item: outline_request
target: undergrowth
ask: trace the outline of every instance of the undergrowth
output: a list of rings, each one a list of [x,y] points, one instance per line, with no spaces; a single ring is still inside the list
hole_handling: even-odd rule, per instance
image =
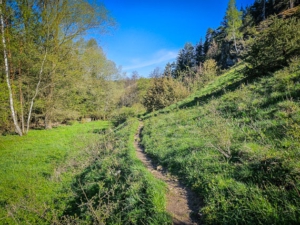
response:
[[[146,119],[143,134],[143,143],[147,152],[171,172],[178,175],[204,199],[204,207],[200,210],[206,224],[300,224],[300,218],[300,103],[300,75],[299,60],[294,60],[290,66],[271,75],[255,79],[250,82],[227,88],[222,85],[219,78],[208,86],[213,87],[206,95],[205,101],[200,101],[198,106],[194,104],[189,104],[193,107],[167,111],[165,108],[164,114],[153,114]],[[218,85],[227,90],[219,95],[213,95]],[[229,78],[238,76],[232,71],[226,74]],[[191,99],[177,105],[187,105]],[[204,92],[207,88],[200,93],[200,100]]]

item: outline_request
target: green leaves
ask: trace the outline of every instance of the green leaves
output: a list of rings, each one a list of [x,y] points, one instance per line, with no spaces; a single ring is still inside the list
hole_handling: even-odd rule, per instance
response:
[[[226,25],[227,25],[225,29],[227,36],[227,38],[226,39],[235,41],[234,42],[235,48],[237,54],[239,53],[236,45],[237,40],[241,39],[242,37],[242,32],[241,34],[240,29],[242,26],[242,17],[241,19],[242,14],[241,12],[237,10],[235,4],[235,0],[230,0],[228,6],[226,13],[226,18],[225,16],[226,21]]]
[[[149,112],[166,107],[182,99],[188,95],[188,91],[186,89],[182,84],[177,81],[172,79],[173,78],[154,78],[153,81],[152,85],[149,89],[145,97],[144,98],[143,104],[147,109]]]
[[[289,61],[294,57],[300,54],[300,24],[298,18],[280,19],[276,17],[273,17],[268,20],[262,23],[259,28],[261,31],[253,41],[248,52],[248,57],[244,60],[249,63],[252,69],[248,72],[254,74],[259,74],[271,72],[276,71],[276,70],[288,65]]]

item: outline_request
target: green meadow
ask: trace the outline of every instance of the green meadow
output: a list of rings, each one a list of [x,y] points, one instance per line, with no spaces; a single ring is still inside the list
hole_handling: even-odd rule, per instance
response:
[[[109,222],[115,224],[122,224],[126,221],[133,224],[138,224],[142,221],[149,220],[170,222],[169,217],[164,211],[164,185],[153,178],[143,167],[141,163],[134,156],[133,137],[137,127],[137,122],[124,126],[119,130],[111,130],[111,123],[100,121],[82,124],[76,123],[70,126],[63,126],[50,130],[31,130],[28,135],[21,137],[14,135],[0,137],[1,145],[0,155],[1,159],[0,166],[0,224],[86,224],[95,223],[100,224]]]

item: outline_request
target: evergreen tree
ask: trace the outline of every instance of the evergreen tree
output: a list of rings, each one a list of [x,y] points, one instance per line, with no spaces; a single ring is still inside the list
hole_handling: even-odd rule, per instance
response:
[[[280,19],[275,16],[269,18],[265,23],[261,24],[261,31],[257,36],[252,43],[248,52],[245,61],[249,63],[251,67],[251,72],[257,74],[272,72],[285,66],[287,66],[289,61],[294,57],[299,56],[300,52],[300,26],[299,19],[294,17],[287,19]]]
[[[177,58],[176,67],[176,73],[178,73],[174,76],[179,76],[180,72],[188,71],[189,70],[194,68],[195,66],[196,60],[195,62],[194,47],[191,43],[186,43],[183,49],[181,49]]]
[[[204,45],[202,39],[203,38],[201,38],[199,43],[196,45],[195,50],[195,57],[196,65],[198,66],[205,61]]]
[[[208,28],[206,32],[204,47],[204,54],[206,55],[208,51],[213,40],[213,38],[214,30],[212,28]]]

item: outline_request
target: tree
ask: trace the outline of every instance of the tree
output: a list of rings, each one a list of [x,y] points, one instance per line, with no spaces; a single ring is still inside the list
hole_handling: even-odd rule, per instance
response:
[[[265,73],[276,71],[276,70],[288,65],[288,62],[294,57],[299,56],[300,52],[300,27],[299,18],[294,17],[286,19],[280,19],[274,16],[263,22],[265,23],[260,25],[264,28],[251,43],[245,61],[249,63],[251,68],[250,72],[254,73],[255,75]]]
[[[164,70],[163,75],[165,77],[174,77],[175,69],[176,69],[176,65],[173,61],[173,63],[167,63]]]
[[[57,91],[64,86],[66,74],[72,74],[67,72],[71,67],[67,66],[78,52],[74,52],[74,40],[87,31],[92,28],[98,28],[102,31],[114,24],[113,23],[104,6],[94,5],[84,0],[73,1],[69,0],[49,1],[30,0],[26,1],[18,0],[13,1],[5,1],[6,5],[1,3],[1,9],[2,47],[4,54],[4,61],[6,71],[10,105],[13,120],[18,134],[21,135],[27,133],[34,118],[32,117],[43,116],[45,121],[46,127],[51,127],[51,122],[55,113]],[[6,15],[6,19],[3,18],[3,10]],[[107,63],[106,65],[100,64],[104,67],[111,64]],[[75,82],[72,78],[68,82]],[[38,101],[38,107],[34,107]],[[7,43],[4,41],[7,37]],[[74,70],[73,74],[77,74]]]
[[[213,37],[215,32],[212,28],[208,28],[206,32],[205,40],[204,45],[204,54],[206,55],[210,47],[213,40]]]
[[[199,43],[196,45],[195,50],[195,55],[196,65],[198,66],[205,61],[204,45],[202,39],[203,38],[201,38]]]
[[[14,102],[10,80],[9,67],[7,51],[5,36],[4,24],[4,20],[2,10],[3,4],[2,0],[0,0],[0,18],[1,32],[3,48],[4,65],[5,71],[6,80],[9,93],[9,98],[11,114],[13,119],[13,122],[15,126],[16,132],[21,136],[22,136],[22,132],[17,120],[17,118],[14,106]]]
[[[186,69],[191,68],[195,66],[194,50],[194,46],[190,43],[189,42],[185,44],[184,48],[180,50],[178,57],[177,56],[176,70],[181,71],[188,70]]]
[[[237,41],[242,38],[242,32],[241,34],[240,29],[242,26],[242,21],[241,16],[242,16],[241,12],[237,10],[235,0],[229,0],[225,18],[226,24],[226,28],[225,30],[227,35],[227,39],[229,40],[233,40],[236,53],[239,54],[239,51],[237,47]]]

